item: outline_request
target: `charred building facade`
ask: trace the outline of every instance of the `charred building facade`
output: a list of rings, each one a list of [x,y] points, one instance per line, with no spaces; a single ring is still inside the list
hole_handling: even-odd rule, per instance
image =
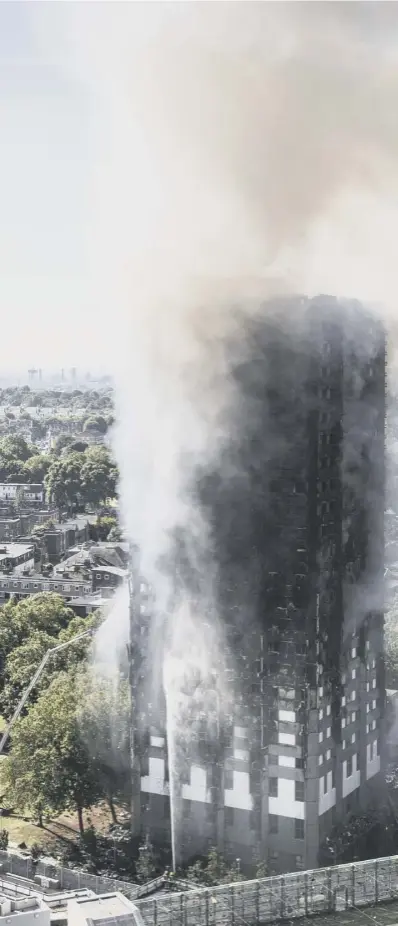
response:
[[[378,320],[356,303],[342,304],[324,297],[313,300],[300,299],[267,308],[263,317],[245,324],[240,347],[231,344],[233,397],[228,435],[216,464],[197,476],[196,498],[212,539],[212,554],[217,565],[215,586],[216,606],[226,641],[227,659],[221,668],[233,693],[231,713],[224,719],[216,744],[209,744],[184,772],[178,830],[179,859],[186,860],[216,845],[229,861],[238,858],[248,870],[258,857],[266,860],[271,873],[318,866],[323,842],[335,823],[355,809],[367,807],[382,784],[382,730],[385,695],[383,664],[384,483],[384,450],[386,353],[384,332]],[[170,829],[170,814],[166,733],[153,730],[145,743],[145,775],[141,775],[142,824],[153,840]]]

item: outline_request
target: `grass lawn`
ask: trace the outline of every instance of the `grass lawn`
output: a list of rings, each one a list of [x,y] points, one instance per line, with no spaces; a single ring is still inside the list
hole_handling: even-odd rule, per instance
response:
[[[66,845],[76,842],[79,836],[77,815],[66,813],[52,819],[41,828],[34,823],[16,815],[0,818],[0,827],[8,831],[10,848],[14,848],[24,842],[29,849],[35,843],[51,851],[59,850]],[[100,804],[85,814],[84,820],[85,826],[92,824],[98,832],[106,833],[112,821],[109,810],[105,804]]]

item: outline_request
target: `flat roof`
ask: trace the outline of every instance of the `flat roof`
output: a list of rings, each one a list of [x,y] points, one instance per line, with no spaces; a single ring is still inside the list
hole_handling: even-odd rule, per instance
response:
[[[102,573],[106,574],[107,573],[119,576],[119,577],[123,577],[128,575],[128,570],[118,567],[111,565],[93,565],[93,571]]]
[[[0,543],[0,559],[11,557],[16,557],[34,549],[33,544],[21,543],[16,542],[14,543]]]
[[[101,895],[91,898],[76,898],[75,901],[79,906],[87,919],[90,919],[95,922],[100,920],[129,915],[132,913],[132,907],[129,901],[121,894],[115,893],[107,895]]]
[[[44,487],[42,483],[8,483],[0,482],[0,487],[12,487],[12,488],[16,487],[25,489],[38,490],[42,491]]]
[[[0,899],[0,903],[4,901],[9,901],[17,903],[22,901],[22,904],[20,908],[11,909],[11,911],[1,915],[1,919],[18,916],[39,910],[49,910],[49,908],[41,895],[32,893],[28,894],[15,893],[15,886],[9,884],[7,888],[1,887]],[[12,887],[14,887],[14,894],[12,891]]]
[[[110,599],[103,596],[97,596],[94,592],[91,596],[90,594],[74,597],[69,600],[69,606],[72,607],[74,606],[79,607],[90,605],[96,605],[100,607],[105,604],[108,604]]]

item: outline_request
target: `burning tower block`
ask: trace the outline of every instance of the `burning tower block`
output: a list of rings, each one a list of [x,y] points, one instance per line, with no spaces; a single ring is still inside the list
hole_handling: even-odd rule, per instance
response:
[[[384,331],[379,321],[357,303],[340,303],[326,296],[311,300],[297,298],[266,306],[257,319],[244,322],[239,345],[230,343],[235,401],[230,411],[230,434],[215,464],[201,473],[192,489],[209,530],[217,566],[215,588],[217,611],[227,643],[226,671],[233,704],[229,717],[223,715],[216,742],[204,722],[200,750],[192,738],[192,757],[190,762],[189,739],[174,808],[176,858],[184,862],[216,845],[230,861],[238,858],[247,870],[261,856],[275,872],[314,867],[323,862],[322,846],[335,821],[368,804],[383,778],[382,722],[385,700],[383,661],[384,461],[386,348]],[[166,828],[169,819],[166,740],[150,739],[147,750],[148,773],[141,778],[145,807],[145,828],[148,835],[159,833],[159,787]],[[179,572],[187,593],[198,594],[189,569],[181,562]]]

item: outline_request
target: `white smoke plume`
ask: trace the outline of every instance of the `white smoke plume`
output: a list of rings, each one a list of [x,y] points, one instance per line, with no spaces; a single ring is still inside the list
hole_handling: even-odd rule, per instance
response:
[[[398,17],[396,5],[380,3],[245,3],[225,4],[180,4],[84,5],[43,12],[42,36],[50,34],[52,47],[71,72],[88,82],[103,118],[104,138],[93,183],[93,221],[89,237],[97,302],[120,328],[120,355],[114,362],[120,375],[119,408],[121,426],[116,444],[122,475],[124,516],[142,551],[144,571],[154,580],[159,554],[167,548],[169,528],[191,514],[181,489],[190,456],[207,456],[220,439],[220,413],[228,398],[227,359],[224,355],[224,337],[238,321],[233,306],[253,312],[265,296],[286,290],[321,291],[382,303],[394,321],[397,268],[395,248],[398,214],[395,199],[397,188],[398,117],[395,103],[398,86],[398,57],[391,37]],[[63,42],[54,42],[55,23]]]
[[[172,587],[158,563],[170,550],[170,534],[176,526],[188,526],[195,540],[190,555],[202,578],[200,593],[211,608],[211,541],[188,493],[192,465],[212,459],[223,440],[224,413],[232,397],[224,339],[239,328],[241,312],[252,314],[266,296],[293,291],[324,292],[380,303],[394,327],[398,272],[395,252],[398,229],[398,56],[394,38],[398,21],[397,4],[371,3],[235,3],[70,4],[42,11],[41,35],[72,74],[88,82],[103,122],[103,145],[93,183],[93,220],[88,236],[99,315],[120,328],[120,356],[114,359],[118,374],[118,428],[115,445],[121,472],[122,511],[127,530],[140,547],[144,574],[156,589],[159,606],[167,608]],[[202,624],[193,618],[201,600],[176,611],[172,634],[173,684],[180,691],[181,676],[191,675],[197,661],[203,671]],[[214,642],[206,650],[211,670],[219,657]]]

